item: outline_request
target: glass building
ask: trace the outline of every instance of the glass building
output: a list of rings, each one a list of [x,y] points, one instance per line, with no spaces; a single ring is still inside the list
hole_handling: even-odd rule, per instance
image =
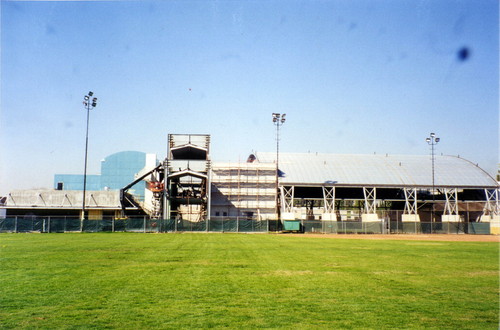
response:
[[[86,190],[119,190],[135,180],[135,175],[141,171],[146,166],[146,153],[135,151],[123,151],[108,156],[101,161],[101,175],[87,175]],[[54,188],[57,190],[83,190],[83,186],[84,176],[72,174],[56,174],[54,177]],[[145,182],[141,181],[128,190],[129,192],[142,199],[144,196]]]
[[[84,176],[79,174],[56,174],[54,177],[54,188],[57,190],[83,190]],[[87,180],[86,184],[87,190],[101,190],[100,179],[101,179],[100,175],[87,175]]]

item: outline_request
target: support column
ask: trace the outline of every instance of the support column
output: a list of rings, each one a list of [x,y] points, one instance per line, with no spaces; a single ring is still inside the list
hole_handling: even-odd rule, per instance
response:
[[[378,216],[376,213],[376,188],[374,187],[363,187],[364,198],[365,204],[365,212],[362,216],[362,221],[365,222],[375,221],[379,221]]]
[[[294,193],[294,186],[287,187],[283,186],[280,187],[281,191],[281,204],[282,210],[281,214],[282,220],[295,220],[295,216],[293,207]]]
[[[496,235],[500,234],[500,203],[499,199],[500,193],[500,189],[484,189],[486,198],[485,205],[483,209],[483,214],[481,217],[481,222],[490,222],[490,233]]]
[[[499,189],[484,189],[486,198],[486,201],[483,210],[483,214],[481,217],[481,221],[489,221],[495,216],[496,216],[500,215],[499,193]]]
[[[460,221],[460,217],[458,211],[458,202],[457,204],[458,197],[457,188],[445,188],[444,190],[446,199],[444,211],[442,217],[442,221],[445,222],[458,222]]]
[[[163,212],[162,216],[163,220],[169,219],[170,215],[170,201],[168,198],[168,192],[169,187],[167,185],[168,183],[167,178],[169,174],[169,163],[166,159],[164,162],[164,167],[163,188],[163,200],[162,204]]]
[[[405,199],[405,206],[404,211],[402,217],[402,221],[405,222],[419,222],[420,218],[417,211],[417,189],[415,188],[404,188],[403,191],[404,191]]]
[[[326,220],[331,221],[338,219],[337,218],[335,211],[335,187],[327,187],[323,186],[322,188],[323,192],[324,208],[324,212],[322,218],[322,220]]]
[[[212,171],[212,167],[211,160],[207,160],[207,179],[208,181],[207,186],[207,190],[206,194],[207,198],[207,205],[206,216],[205,218],[207,222],[206,227],[206,231],[208,231],[208,227],[211,215],[211,194]]]

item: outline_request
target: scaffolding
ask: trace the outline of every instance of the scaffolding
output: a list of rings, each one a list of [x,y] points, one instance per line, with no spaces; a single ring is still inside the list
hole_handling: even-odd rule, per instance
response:
[[[263,220],[275,218],[276,193],[275,184],[275,166],[272,164],[248,163],[219,163],[212,168],[212,208],[211,217],[243,217],[249,219]]]

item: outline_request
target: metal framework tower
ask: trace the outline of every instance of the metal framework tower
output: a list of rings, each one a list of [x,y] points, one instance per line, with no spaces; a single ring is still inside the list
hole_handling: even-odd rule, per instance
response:
[[[169,134],[168,139],[168,156],[164,163],[165,176],[166,180],[165,185],[163,218],[193,221],[202,221],[208,218],[210,211],[210,170],[211,164],[209,155],[210,135],[198,134]]]
[[[122,217],[126,217],[126,211],[127,205],[135,205],[140,207],[153,219],[175,219],[193,221],[201,221],[207,219],[210,213],[210,180],[211,164],[209,154],[210,136],[199,134],[168,134],[167,158],[153,169],[141,175],[120,191],[120,199],[122,206]],[[132,195],[128,194],[127,190],[142,180],[147,181],[148,201],[142,203],[135,201]]]

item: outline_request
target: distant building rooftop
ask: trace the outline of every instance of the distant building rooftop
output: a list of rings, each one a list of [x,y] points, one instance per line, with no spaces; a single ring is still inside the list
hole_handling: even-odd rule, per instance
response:
[[[6,205],[10,208],[39,208],[48,209],[52,208],[63,209],[82,209],[83,195],[81,191],[72,191],[42,190],[36,189],[34,190],[15,190],[8,194],[6,198]],[[113,209],[120,210],[121,208],[118,191],[87,191],[86,196],[86,205],[88,209]]]
[[[339,154],[309,153],[279,153],[279,169],[285,174],[280,180],[281,184],[302,185],[318,185],[333,184],[343,186],[361,186],[416,187],[429,187],[433,186],[432,177],[432,161],[430,155],[383,155],[375,154],[361,155]],[[477,188],[498,188],[498,183],[485,171],[468,160],[454,156],[435,156],[435,187]],[[255,153],[257,161],[263,163],[271,163],[276,161],[276,153]]]

